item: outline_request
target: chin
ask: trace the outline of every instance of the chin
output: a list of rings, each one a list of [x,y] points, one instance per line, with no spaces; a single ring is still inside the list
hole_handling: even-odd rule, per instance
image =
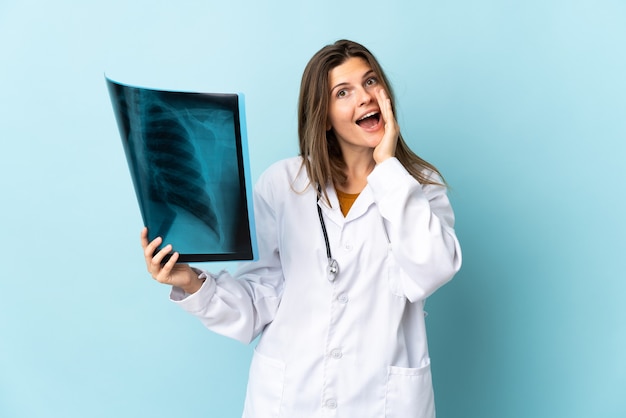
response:
[[[382,134],[380,137],[376,138],[372,138],[366,139],[366,141],[371,148],[375,148],[376,147],[381,143],[382,139]]]

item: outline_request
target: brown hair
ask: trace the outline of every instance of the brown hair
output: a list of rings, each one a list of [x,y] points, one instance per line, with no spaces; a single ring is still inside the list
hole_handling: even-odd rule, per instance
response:
[[[322,187],[332,181],[340,183],[347,181],[344,172],[345,165],[339,144],[332,129],[327,131],[330,90],[328,76],[330,71],[350,58],[357,57],[364,59],[379,78],[379,82],[388,94],[395,114],[394,98],[391,86],[377,60],[367,48],[355,42],[347,40],[339,40],[332,44],[325,46],[314,55],[308,63],[302,76],[298,107],[298,129],[300,152],[310,181],[314,186],[321,185]],[[410,174],[422,184],[441,184],[438,180],[446,184],[439,171],[431,164],[417,156],[408,146],[399,133],[395,156]],[[432,178],[427,171],[436,173],[440,179]],[[324,190],[324,197],[329,201]]]

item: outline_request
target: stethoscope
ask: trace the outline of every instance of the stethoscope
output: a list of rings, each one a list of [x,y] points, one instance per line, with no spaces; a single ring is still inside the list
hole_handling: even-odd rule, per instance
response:
[[[330,282],[334,281],[339,271],[339,267],[337,262],[332,256],[326,227],[321,208],[319,204],[319,200],[321,195],[321,187],[322,186],[318,185],[318,191],[317,196],[316,205],[324,239],[326,248],[326,253],[328,261],[327,272],[327,277]]]

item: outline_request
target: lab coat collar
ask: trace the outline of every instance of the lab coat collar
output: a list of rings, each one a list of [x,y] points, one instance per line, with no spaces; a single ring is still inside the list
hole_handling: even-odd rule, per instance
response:
[[[329,198],[332,207],[328,207],[327,203],[322,199],[318,200],[318,205],[320,205],[325,216],[340,227],[343,227],[344,224],[353,220],[363,215],[374,202],[373,193],[369,185],[366,185],[355,201],[346,217],[343,216],[339,204],[336,191],[333,185],[329,184],[326,188],[326,192]]]

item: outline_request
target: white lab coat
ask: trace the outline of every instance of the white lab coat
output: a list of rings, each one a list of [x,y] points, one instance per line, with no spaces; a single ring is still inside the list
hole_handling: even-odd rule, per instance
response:
[[[175,287],[170,297],[184,309],[196,316],[211,330],[247,343],[261,335],[252,360],[243,416],[247,418],[291,418],[328,417],[351,418],[431,418],[435,416],[433,393],[423,307],[426,298],[454,276],[461,264],[461,251],[453,228],[454,216],[444,187],[419,184],[394,157],[378,165],[368,177],[368,183],[344,219],[332,184],[327,189],[332,208],[320,201],[327,229],[333,257],[339,262],[339,273],[334,281],[327,280],[327,255],[317,211],[315,189],[310,187],[299,157],[277,162],[263,174],[255,187],[254,198],[259,254],[259,261],[245,264],[232,276],[226,272],[211,274],[197,293],[188,296]]]

